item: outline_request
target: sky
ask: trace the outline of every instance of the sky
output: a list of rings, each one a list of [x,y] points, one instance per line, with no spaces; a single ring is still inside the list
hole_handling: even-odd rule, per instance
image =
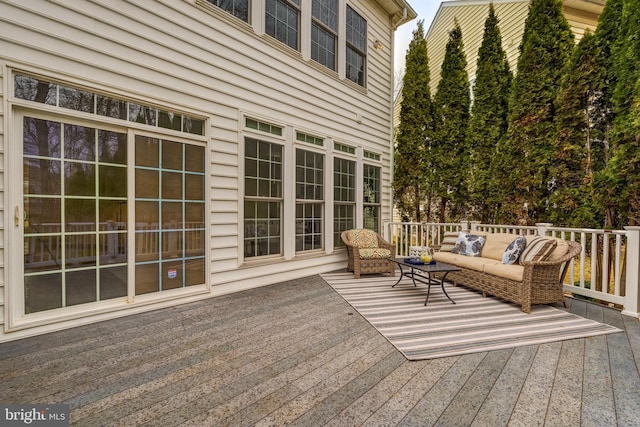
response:
[[[439,0],[408,0],[408,2],[417,14],[417,18],[402,25],[396,30],[395,35],[394,58],[394,74],[397,78],[403,74],[405,58],[408,47],[413,35],[412,34],[417,27],[417,23],[420,19],[424,21],[424,28],[425,34],[429,30],[430,26],[441,3]]]

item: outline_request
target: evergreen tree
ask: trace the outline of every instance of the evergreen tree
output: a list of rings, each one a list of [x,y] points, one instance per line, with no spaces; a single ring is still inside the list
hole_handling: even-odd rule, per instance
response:
[[[483,40],[478,53],[476,79],[473,91],[474,95],[469,124],[467,145],[470,150],[471,160],[469,190],[473,218],[486,222],[495,221],[497,207],[501,204],[501,183],[498,179],[495,160],[498,142],[503,136],[507,129],[508,97],[513,76],[510,70],[506,54],[502,47],[502,40],[496,16],[492,2],[489,7],[489,14],[485,22]]]
[[[554,120],[556,112],[555,102],[561,79],[574,47],[574,39],[573,34],[562,12],[562,0],[532,0],[524,30],[517,67],[517,73],[512,86],[509,103],[509,127],[500,151],[502,169],[510,172],[505,178],[505,187],[511,192],[504,197],[505,208],[508,213],[506,220],[522,223],[531,223],[547,219],[549,196],[555,189],[554,179],[551,175],[552,163],[558,158],[550,142],[555,136],[555,125]]]
[[[434,187],[434,191],[440,202],[439,211],[439,222],[446,222],[448,209],[452,217],[460,217],[465,212],[468,193],[466,186],[467,174],[469,162],[469,152],[466,141],[466,135],[469,118],[470,97],[469,90],[469,81],[466,69],[466,57],[463,49],[462,32],[457,20],[454,27],[450,32],[441,71],[441,77],[434,99],[434,135],[432,143],[428,150],[429,157],[437,176]]]
[[[558,135],[553,141],[557,158],[552,170],[556,190],[550,197],[549,220],[557,225],[585,227],[600,227],[603,220],[596,215],[590,191],[594,172],[602,168],[601,142],[605,139],[604,129],[599,126],[603,119],[603,114],[601,109],[604,80],[602,73],[603,69],[597,66],[600,54],[595,35],[587,32],[578,45],[572,57],[567,73],[564,77],[559,95],[556,120]]]
[[[619,210],[618,222],[616,226],[640,224],[640,197],[638,189],[640,185],[640,123],[638,119],[640,95],[640,0],[625,0],[623,3],[619,41],[612,50],[613,62],[613,72],[615,76],[615,89],[613,93],[613,108],[615,116],[612,134],[612,144],[614,152],[612,160],[603,174],[606,187],[599,189],[613,191],[615,203]]]
[[[392,185],[396,206],[404,220],[422,221],[420,206],[424,200],[429,198],[428,190],[429,172],[432,169],[427,166],[427,159],[425,158],[426,146],[432,125],[430,86],[429,88],[430,74],[428,63],[427,46],[423,26],[423,21],[419,21],[408,48],[406,56],[406,70],[403,78],[402,99],[400,114],[400,122],[396,131],[396,144],[394,164],[394,178]]]
[[[595,66],[600,70],[596,73],[602,78],[602,96],[597,107],[602,120],[597,126],[605,136],[600,144],[600,152],[594,151],[594,164],[595,172],[592,184],[592,196],[595,207],[604,219],[604,227],[609,228],[613,227],[618,221],[619,216],[616,197],[621,190],[617,188],[621,183],[613,164],[609,165],[613,146],[612,131],[615,114],[613,106],[613,95],[617,82],[617,77],[614,66],[615,58],[614,52],[618,52],[621,41],[621,28],[622,12],[624,0],[608,0],[598,20],[598,25],[594,34],[598,48],[598,59]]]

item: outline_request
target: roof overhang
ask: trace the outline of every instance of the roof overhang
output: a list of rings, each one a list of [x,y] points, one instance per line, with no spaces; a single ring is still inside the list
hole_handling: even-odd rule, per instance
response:
[[[376,0],[376,1],[382,8],[388,12],[391,17],[392,28],[395,29],[400,25],[416,18],[417,14],[406,0]]]

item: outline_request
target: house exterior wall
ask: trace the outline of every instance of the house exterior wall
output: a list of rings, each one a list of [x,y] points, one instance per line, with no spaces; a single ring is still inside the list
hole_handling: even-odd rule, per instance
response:
[[[377,49],[372,46],[376,40],[388,47],[393,45],[393,14],[373,0],[339,0],[338,65],[334,72],[310,60],[310,33],[311,1],[301,1],[300,49],[295,51],[265,33],[264,2],[251,2],[249,24],[202,0],[151,0],[95,2],[75,0],[41,1],[1,0],[0,5],[0,147],[2,171],[0,175],[0,208],[4,212],[0,229],[0,320],[3,324],[0,341],[7,340],[255,287],[345,267],[346,254],[333,244],[333,157],[345,157],[358,163],[356,226],[363,226],[362,165],[380,167],[380,224],[391,219],[391,133],[392,49]],[[31,115],[51,120],[111,127],[127,134],[131,145],[139,135],[182,141],[205,147],[205,284],[148,295],[136,295],[131,271],[126,297],[25,314],[22,278],[24,226],[21,222],[22,187],[20,183],[22,131],[20,119]],[[280,254],[264,257],[247,257],[244,251],[244,142],[247,137],[276,144],[283,147],[282,248]],[[204,135],[193,135],[31,102],[14,96],[14,75],[24,75],[97,94],[180,113],[205,122]],[[324,155],[324,190],[321,249],[299,252],[295,249],[296,189],[295,159],[296,148]],[[344,15],[349,6],[367,21],[365,86],[346,80],[344,63],[346,28]],[[246,127],[247,119],[282,128],[282,136]],[[324,141],[321,147],[307,145],[295,139],[299,131]],[[334,151],[334,143],[354,147],[353,155]],[[133,238],[127,237],[130,264],[136,248]],[[133,173],[129,173],[128,192],[134,192]],[[130,217],[128,237],[136,226]]]

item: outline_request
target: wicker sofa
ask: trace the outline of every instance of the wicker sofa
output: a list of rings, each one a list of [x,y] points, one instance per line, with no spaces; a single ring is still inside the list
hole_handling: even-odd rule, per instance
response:
[[[388,259],[395,254],[395,246],[385,240],[375,231],[366,229],[352,229],[341,232],[341,238],[347,247],[348,260],[347,267],[349,271],[353,271],[356,279],[362,274],[389,273],[392,278],[395,274],[395,266],[397,265]]]
[[[471,256],[448,251],[443,247],[433,255],[435,260],[460,267],[462,271],[450,273],[446,278],[470,288],[482,291],[483,296],[493,295],[515,303],[521,306],[523,312],[530,313],[532,304],[564,303],[563,282],[569,261],[581,252],[580,244],[551,237],[522,236],[506,233],[472,233],[484,237],[479,256]],[[503,263],[507,248],[513,248],[515,240],[519,237],[526,240],[525,250],[530,247],[532,252],[535,245],[547,245],[546,253],[525,257],[510,265]]]

